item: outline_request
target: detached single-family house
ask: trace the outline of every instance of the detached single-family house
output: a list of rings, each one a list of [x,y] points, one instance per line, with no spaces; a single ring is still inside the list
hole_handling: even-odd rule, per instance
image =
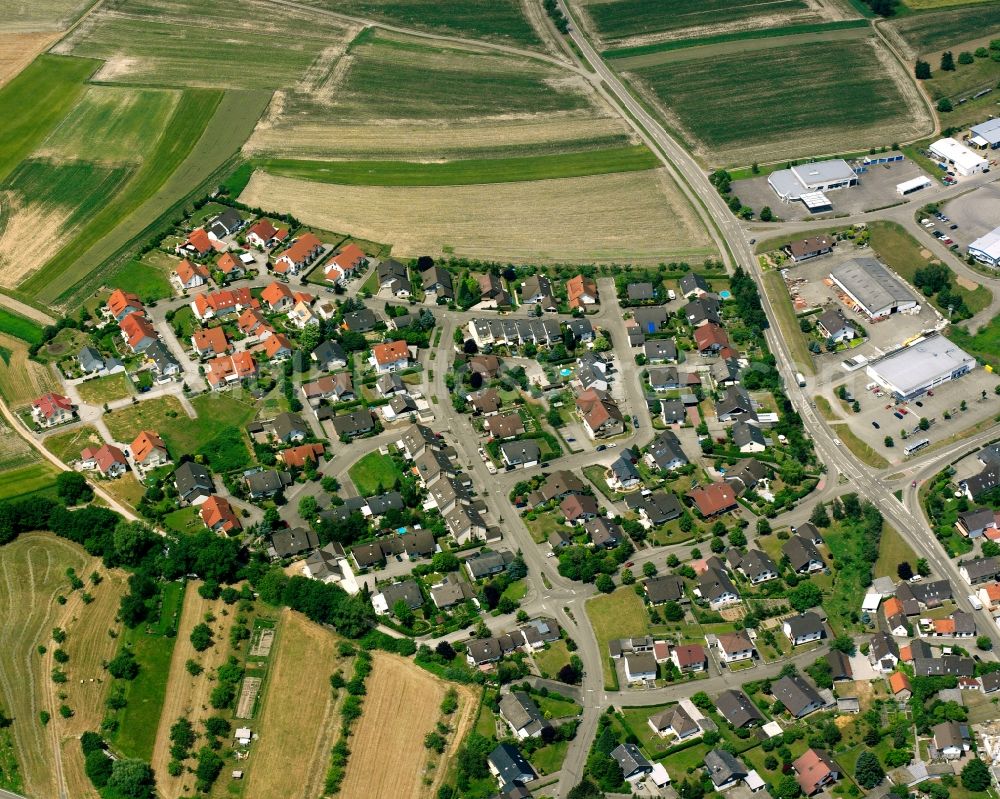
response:
[[[582,419],[587,433],[593,439],[610,437],[624,433],[624,418],[616,403],[608,396],[603,397],[591,388],[579,395],[576,401],[576,408]]]
[[[539,446],[534,440],[505,441],[500,446],[500,452],[503,462],[509,466],[531,467],[540,461],[541,451]]]
[[[54,393],[47,393],[33,401],[31,408],[32,419],[41,427],[48,428],[72,421],[76,414],[76,407],[68,397]]]
[[[195,264],[184,258],[178,265],[172,276],[176,285],[182,290],[187,290],[198,287],[205,284],[210,276],[207,268],[200,264]]]
[[[687,492],[687,497],[693,501],[699,512],[706,519],[728,512],[738,507],[736,492],[727,482],[720,482],[700,486]]]
[[[409,348],[406,342],[401,340],[375,345],[372,349],[372,362],[378,374],[382,374],[406,369],[409,364]]]
[[[768,555],[760,550],[753,549],[748,551],[746,555],[742,556],[736,568],[754,585],[758,585],[779,578],[778,567]]]
[[[137,294],[119,289],[114,289],[108,299],[105,307],[108,314],[114,318],[116,322],[119,322],[127,316],[133,313],[144,313],[144,306]]]
[[[933,745],[939,756],[949,760],[960,758],[971,749],[971,737],[968,726],[955,721],[948,721],[936,725],[931,729]]]
[[[568,303],[570,310],[600,303],[596,281],[580,274],[567,281],[566,286],[568,298]]]
[[[707,667],[707,659],[705,651],[701,645],[695,644],[688,645],[680,645],[673,647],[670,654],[670,658],[673,663],[680,672],[685,673],[690,672],[694,673],[705,671]]]
[[[207,231],[210,238],[217,240],[233,235],[242,229],[246,225],[246,221],[234,208],[226,208],[208,222]]]
[[[191,505],[200,505],[214,493],[214,485],[210,473],[203,465],[191,461],[187,461],[178,466],[173,475],[174,484],[180,500]]]
[[[647,723],[654,733],[661,737],[673,736],[678,740],[685,740],[701,732],[699,724],[681,706],[677,705],[665,709],[649,717]]]
[[[683,467],[689,462],[681,446],[679,439],[673,431],[666,430],[659,433],[649,445],[645,458],[650,468],[666,471],[672,471]]]
[[[81,464],[84,468],[96,470],[105,477],[115,479],[124,475],[128,468],[128,462],[123,452],[116,446],[105,444],[98,448],[87,448],[81,452]]]
[[[963,535],[971,539],[979,538],[989,530],[998,530],[997,513],[990,508],[976,508],[959,514],[956,526]]]
[[[642,754],[638,747],[632,743],[625,743],[619,745],[610,752],[611,756],[617,763],[622,772],[623,777],[627,782],[634,784],[640,781],[648,774],[652,772],[653,768],[649,762]]]
[[[142,312],[133,312],[121,320],[119,324],[122,338],[133,353],[143,353],[158,339],[158,335],[151,323]]]
[[[682,276],[679,282],[679,293],[686,299],[690,299],[694,297],[700,297],[710,292],[710,287],[707,280],[700,275],[692,272],[688,272]]]
[[[840,776],[839,769],[833,761],[825,751],[810,748],[792,763],[796,779],[804,795],[808,797],[817,793],[825,787],[834,783]]]
[[[527,693],[520,691],[513,691],[502,696],[499,702],[499,712],[501,717],[510,728],[515,737],[521,740],[540,736],[545,728],[549,726],[534,700]]]
[[[729,689],[722,692],[716,699],[716,707],[719,713],[731,724],[738,729],[757,725],[764,721],[764,717],[756,706],[742,690],[736,689]]]
[[[625,676],[628,683],[644,682],[657,679],[657,665],[654,656],[651,652],[638,652],[623,655]]]
[[[782,552],[787,558],[792,568],[796,573],[803,574],[818,571],[825,568],[825,563],[822,556],[811,540],[797,534],[792,536],[782,545]]]
[[[824,635],[824,625],[819,616],[810,611],[787,618],[782,625],[782,629],[792,646],[797,646],[821,639]]]
[[[260,219],[249,228],[246,235],[246,240],[248,244],[263,249],[269,249],[282,243],[287,237],[288,233],[287,229],[277,229],[268,219]]]
[[[562,514],[570,524],[579,525],[594,518],[600,514],[600,508],[596,500],[592,495],[582,494],[570,494],[563,499],[559,507]]]
[[[165,442],[156,432],[146,430],[139,433],[129,448],[133,461],[140,469],[147,470],[162,466],[170,462],[170,457]]]
[[[422,285],[425,294],[434,294],[438,299],[438,301],[454,299],[454,294],[453,283],[451,273],[444,269],[433,265],[421,273]]]
[[[718,568],[708,568],[699,576],[698,585],[698,590],[702,599],[708,602],[711,608],[716,609],[728,606],[739,602],[740,598],[736,589],[726,572]]]
[[[995,581],[1000,575],[1000,559],[992,557],[973,559],[959,563],[959,572],[964,580],[971,585],[989,581]]]
[[[719,749],[714,749],[705,754],[704,763],[707,772],[716,790],[721,791],[735,785],[747,777],[748,771],[742,762],[727,750]]]
[[[772,694],[776,700],[780,701],[793,717],[801,718],[824,707],[824,701],[814,687],[799,674],[795,674],[781,678],[772,684]]]
[[[223,532],[230,534],[241,529],[241,524],[228,500],[220,496],[212,495],[202,503],[199,511],[200,517],[207,528],[215,532]]]
[[[224,329],[220,327],[202,328],[195,331],[191,338],[192,346],[197,355],[201,358],[210,358],[226,354],[232,351],[232,347]]]
[[[722,661],[726,664],[754,659],[755,647],[748,634],[744,629],[733,633],[721,633],[716,636],[718,650]]]
[[[350,243],[333,255],[325,266],[325,277],[327,281],[336,283],[351,277],[359,270],[365,268],[368,264],[368,257],[358,245]]]
[[[817,321],[817,327],[823,336],[837,343],[852,340],[857,336],[858,332],[854,325],[845,318],[841,310],[837,308],[828,310],[821,314]]]
[[[380,289],[389,291],[394,296],[401,298],[409,298],[411,291],[411,284],[407,267],[398,261],[390,258],[380,262],[377,268],[377,273]]]
[[[245,475],[244,480],[249,496],[252,500],[264,499],[275,496],[293,483],[292,475],[288,472],[276,470],[262,470]]]
[[[320,370],[325,371],[332,371],[336,369],[347,367],[347,357],[339,342],[329,340],[323,342],[317,346],[310,356]]]
[[[490,772],[496,777],[501,788],[510,785],[527,783],[533,781],[537,776],[533,769],[517,748],[510,744],[502,743],[495,748],[487,757],[487,762]]]

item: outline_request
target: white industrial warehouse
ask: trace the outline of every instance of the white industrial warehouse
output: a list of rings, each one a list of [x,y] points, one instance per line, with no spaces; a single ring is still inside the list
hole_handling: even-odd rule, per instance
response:
[[[842,159],[835,159],[798,165],[785,170],[775,171],[768,176],[768,183],[779,197],[784,201],[793,201],[803,199],[806,195],[825,192],[858,184],[858,176],[848,163]]]
[[[907,286],[875,258],[854,258],[831,271],[830,277],[834,282],[862,312],[872,319],[882,318],[891,314],[916,308],[919,304],[917,299]]]
[[[995,268],[1000,266],[1000,227],[999,227],[970,243],[967,253],[980,262]]]
[[[994,118],[970,128],[971,134],[970,143],[980,148],[986,148],[995,149],[1000,148],[1000,118]]]
[[[867,375],[894,395],[899,402],[919,396],[944,383],[959,378],[976,367],[976,360],[944,336],[935,334],[869,364],[866,368]]]
[[[953,167],[957,175],[968,176],[981,172],[988,167],[988,161],[952,138],[943,138],[930,145],[930,152]]]

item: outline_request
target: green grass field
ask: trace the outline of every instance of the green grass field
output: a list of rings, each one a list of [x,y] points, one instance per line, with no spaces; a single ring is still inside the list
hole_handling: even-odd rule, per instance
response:
[[[189,91],[184,93],[158,140],[132,178],[115,196],[106,198],[102,204],[88,209],[88,225],[41,270],[21,285],[21,290],[45,302],[51,302],[67,288],[85,277],[88,264],[86,257],[87,250],[115,228],[120,221],[157,191],[188,155],[214,113],[222,97],[219,91]],[[94,129],[93,136],[101,135],[101,131]]]
[[[340,13],[382,20],[401,26],[444,32],[457,36],[497,40],[532,46],[540,44],[537,33],[524,16],[522,7],[517,0],[451,0],[445,2],[431,0],[306,0],[307,4],[330,9]]]
[[[549,645],[547,649],[534,653],[532,657],[544,677],[555,678],[561,668],[569,664],[570,660],[570,654],[564,641],[558,641]]]
[[[585,12],[590,18],[603,39],[619,39],[647,34],[681,30],[704,25],[713,26],[729,22],[750,21],[756,17],[806,10],[808,5],[800,0],[743,0],[737,3],[730,0],[675,0],[669,3],[652,0],[605,0],[605,2],[589,2],[584,5]]]
[[[89,446],[100,446],[102,441],[98,432],[93,426],[85,425],[48,436],[44,439],[45,448],[66,464],[79,458],[81,450]]]
[[[534,696],[536,703],[543,714],[546,718],[553,719],[575,716],[581,712],[581,708],[577,703],[568,700],[551,697]]]
[[[76,386],[82,400],[88,403],[101,406],[105,403],[131,396],[134,392],[131,382],[125,373],[120,373],[85,381]]]
[[[41,343],[42,338],[42,329],[38,323],[16,314],[4,308],[0,308],[0,331],[31,344]]]
[[[181,583],[171,582],[164,585],[161,614],[158,624],[148,626],[126,631],[122,636],[123,644],[130,645],[140,667],[139,675],[127,685],[126,695],[127,705],[121,713],[119,729],[112,739],[115,748],[120,754],[149,761],[152,755],[161,711],[164,702],[171,658],[176,638],[167,633],[183,601],[184,587]]]
[[[596,638],[601,659],[605,686],[614,686],[614,678],[610,663],[608,643],[611,639],[647,635],[649,628],[649,619],[643,602],[630,587],[622,587],[610,594],[596,597],[586,602],[586,611]]]
[[[84,82],[100,64],[94,60],[41,55],[15,78],[0,90],[0,106],[9,109],[17,109],[17,113],[9,114],[0,131],[0,180],[4,179],[23,159],[27,157],[69,110],[83,90]]]
[[[539,748],[530,756],[530,762],[541,776],[552,774],[560,770],[566,755],[569,743],[568,741],[560,741]]]
[[[945,335],[961,347],[990,366],[995,370],[1000,371],[1000,316],[997,316],[973,335],[963,326],[951,326]]]
[[[908,542],[904,539],[900,533],[886,524],[880,542],[879,556],[873,568],[873,577],[889,576],[893,579],[897,579],[897,566],[903,562],[908,562],[911,566],[915,566],[918,557]]]
[[[855,434],[847,423],[831,424],[831,430],[858,459],[872,467],[879,469],[889,466],[889,461],[873,448]]]
[[[250,465],[250,454],[242,428],[252,419],[256,411],[254,406],[227,396],[205,394],[191,400],[198,415],[193,421],[187,415],[176,398],[168,396],[145,401],[106,414],[104,418],[109,430],[116,440],[131,441],[141,430],[148,429],[158,432],[167,444],[169,452],[176,458],[183,454],[204,454],[214,471],[228,471]]]
[[[174,291],[168,275],[177,262],[158,250],[154,250],[138,259],[130,261],[107,279],[108,284],[136,294],[146,303],[172,296]]]
[[[422,163],[391,161],[324,161],[281,159],[263,159],[258,166],[271,173],[282,176],[336,184],[394,186],[434,186],[516,182],[655,169],[660,163],[644,145],[604,150],[500,159],[473,159],[434,163]]]
[[[226,91],[205,125],[204,121],[214,100],[215,92],[200,91],[194,93],[186,92],[173,117],[177,126],[160,143],[146,164],[154,164],[155,174],[144,170],[145,179],[138,174],[128,189],[131,205],[122,208],[115,225],[73,262],[71,274],[40,289],[39,298],[67,305],[80,300],[104,282],[108,272],[120,269],[131,257],[130,248],[145,242],[151,235],[151,228],[165,229],[188,196],[199,196],[214,187],[217,174],[244,143],[263,112],[270,97],[270,93],[251,91]],[[139,204],[139,196],[131,194],[141,179],[146,200]],[[161,155],[177,165],[171,166],[159,161]],[[120,195],[117,199],[121,207],[127,205]]]
[[[303,10],[284,7],[279,14],[261,0],[214,0],[210,4],[189,0],[125,0],[112,8],[102,9],[69,38],[73,54],[113,60],[118,66],[108,77],[115,82],[151,86],[271,89],[294,86],[311,69],[317,73],[312,79],[318,84],[328,77],[334,53],[323,53],[328,48],[337,49],[345,44],[345,27],[337,21]]]
[[[182,93],[178,91],[127,88],[110,86],[90,86],[74,107],[42,143],[41,148],[46,154],[61,158],[88,160],[94,158],[95,146],[100,148],[101,163],[141,162],[155,145],[159,133],[167,129],[169,120]]]
[[[602,54],[605,58],[616,59],[626,59],[639,56],[693,47],[752,39],[771,38],[804,34],[823,34],[831,31],[867,27],[868,21],[861,19],[791,25],[774,28],[756,28],[730,33],[725,33],[697,38],[673,39],[652,44],[606,50]]]
[[[920,54],[936,51],[971,40],[1000,33],[1000,4],[994,3],[977,5],[964,5],[959,9],[907,15],[891,22],[892,26],[915,53]],[[934,63],[931,70],[936,70],[938,65]]]
[[[711,149],[770,141],[797,136],[819,137],[837,131],[900,121],[908,107],[898,88],[886,77],[884,69],[865,40],[830,43],[818,43],[664,63],[632,71],[666,107],[678,116],[685,129]],[[732,113],[738,99],[740,113]],[[815,91],[817,85],[823,85],[823,92]]]
[[[164,525],[169,529],[179,534],[186,535],[205,528],[200,518],[199,512],[196,507],[188,507],[179,509],[168,514],[164,518]]]
[[[50,493],[54,487],[57,470],[48,461],[40,461],[32,464],[0,472],[0,500],[7,500],[26,497],[30,495],[42,493]]]
[[[795,365],[806,374],[815,374],[815,365],[812,354],[808,351],[808,343],[801,333],[790,296],[780,273],[775,271],[764,273],[762,283],[777,317],[783,338],[788,343]]]
[[[398,468],[392,458],[376,452],[371,452],[364,456],[349,469],[349,475],[356,488],[361,496],[370,496],[380,492],[391,490],[397,479],[402,476]]]

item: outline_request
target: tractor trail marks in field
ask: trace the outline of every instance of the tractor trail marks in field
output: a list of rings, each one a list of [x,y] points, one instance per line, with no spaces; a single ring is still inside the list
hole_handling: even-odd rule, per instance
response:
[[[340,795],[344,799],[366,799],[370,797],[420,797],[429,795],[432,788],[423,781],[430,754],[420,743],[433,728],[440,717],[439,707],[449,685],[401,657],[376,651],[373,655],[373,669],[367,680],[362,715],[350,740],[351,753]],[[475,712],[475,701],[469,688],[455,686],[466,705],[452,722],[464,728],[456,731],[452,740],[461,740]],[[385,752],[394,752],[393,768],[384,768]],[[435,769],[436,775],[443,775],[448,769],[443,761]],[[453,744],[446,754],[446,758],[456,750]]]
[[[200,583],[194,582],[187,587],[171,661],[165,699],[159,721],[151,765],[156,773],[159,791],[167,799],[182,796],[186,777],[171,777],[166,770],[170,759],[170,727],[181,717],[187,718],[199,732],[204,731],[200,721],[217,713],[209,704],[209,696],[216,683],[211,678],[213,672],[227,660],[229,651],[229,636],[237,615],[220,600],[206,600],[197,593]],[[203,621],[207,612],[214,614],[217,620],[210,623],[215,643],[205,651],[198,653],[190,642],[191,629]],[[197,676],[192,676],[184,666],[190,658],[197,661],[205,670]]]
[[[259,738],[252,748],[246,769],[245,799],[272,799],[279,796],[288,799],[311,799],[322,794],[324,780],[340,721],[329,678],[337,669],[350,673],[337,651],[338,639],[334,634],[297,613],[286,609],[282,613],[271,652],[271,662],[260,711],[251,727]]]
[[[25,793],[30,796],[58,796],[58,778],[56,714],[52,712],[55,698],[48,665],[52,657],[42,658],[35,649],[40,643],[52,647],[51,631],[65,611],[55,602],[58,594],[69,594],[69,584],[65,572],[69,566],[84,575],[95,562],[78,546],[49,534],[32,532],[0,548],[0,619],[0,702],[16,721],[10,728],[13,734]],[[45,728],[38,719],[42,709],[52,713],[53,721]]]
[[[646,171],[504,184],[436,187],[381,187],[316,184],[256,172],[240,199],[251,205],[265,205],[293,214],[304,222],[328,230],[348,230],[363,239],[390,242],[396,255],[440,254],[447,248],[457,256],[513,261],[612,262],[657,263],[666,259],[699,261],[715,253],[709,238],[684,198],[663,170]]]

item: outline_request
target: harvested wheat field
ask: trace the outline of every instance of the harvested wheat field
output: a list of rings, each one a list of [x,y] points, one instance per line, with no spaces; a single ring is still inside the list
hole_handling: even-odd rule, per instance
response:
[[[209,696],[216,683],[211,679],[215,669],[226,662],[230,651],[229,636],[236,617],[235,607],[228,607],[220,600],[207,600],[200,596],[197,590],[201,583],[196,580],[187,586],[170,667],[164,703],[160,717],[152,760],[152,765],[156,773],[159,794],[167,799],[184,794],[184,786],[192,781],[190,774],[172,778],[166,770],[170,759],[169,728],[182,716],[188,719],[199,732],[203,731],[200,721],[217,713],[209,703]],[[199,654],[190,642],[190,631],[203,620],[209,611],[217,618],[211,623],[215,644]],[[198,662],[205,668],[199,676],[192,676],[184,666],[190,658]]]
[[[35,57],[59,37],[59,33],[45,32],[29,32],[3,35],[3,42],[0,46],[0,86],[5,84],[24,69]]]
[[[30,403],[33,399],[47,392],[60,389],[61,385],[48,365],[28,360],[28,346],[22,341],[0,332],[0,394],[11,407],[16,407]]]
[[[321,794],[331,750],[339,731],[339,717],[328,678],[342,665],[337,652],[337,639],[332,633],[295,612],[285,609],[280,619],[275,645],[271,651],[270,673],[261,711],[252,727],[259,735],[248,763],[244,799],[310,799]]]
[[[446,252],[459,256],[517,262],[615,262],[656,263],[669,260],[699,261],[715,252],[706,231],[664,170],[502,184],[432,187],[372,187],[312,183],[256,172],[240,198],[243,203],[290,212],[308,225],[345,232],[364,239],[391,243],[394,256],[439,255]]]
[[[59,761],[57,755],[58,740],[50,678],[52,641],[51,630],[63,616],[63,609],[55,600],[59,594],[70,596],[70,586],[65,572],[70,566],[83,575],[96,561],[77,545],[46,533],[25,534],[0,548],[0,653],[0,704],[15,721],[12,728],[25,795],[47,797],[59,795],[61,786]],[[54,717],[48,728],[39,724],[39,712],[47,710]],[[51,652],[43,658],[35,649],[40,643],[48,646]],[[70,638],[75,631],[67,630]]]
[[[389,799],[393,797],[416,797],[436,795],[436,787],[447,770],[447,761],[455,752],[471,723],[476,709],[475,697],[468,687],[451,686],[399,656],[375,651],[373,669],[367,680],[362,715],[349,742],[351,753],[339,796],[343,799]],[[428,785],[424,781],[427,763],[434,757],[420,743],[441,717],[440,704],[449,687],[455,687],[460,698],[460,707],[450,722],[456,729],[449,738],[449,746],[431,774],[434,778]],[[392,768],[385,767],[385,752],[394,752]]]

